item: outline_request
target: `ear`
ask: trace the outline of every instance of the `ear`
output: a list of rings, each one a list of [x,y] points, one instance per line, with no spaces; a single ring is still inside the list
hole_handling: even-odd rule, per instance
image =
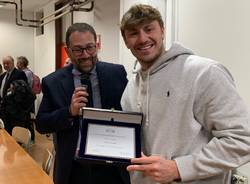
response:
[[[164,27],[161,28],[162,36],[162,40],[164,40],[165,36],[165,31]]]
[[[128,49],[130,49],[129,43],[127,42],[126,37],[124,34],[123,36],[122,36],[125,44]]]

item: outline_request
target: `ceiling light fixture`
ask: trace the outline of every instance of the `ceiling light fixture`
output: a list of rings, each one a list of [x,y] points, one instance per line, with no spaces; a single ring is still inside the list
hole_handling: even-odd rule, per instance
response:
[[[0,8],[4,7],[6,4],[4,3],[0,3]]]

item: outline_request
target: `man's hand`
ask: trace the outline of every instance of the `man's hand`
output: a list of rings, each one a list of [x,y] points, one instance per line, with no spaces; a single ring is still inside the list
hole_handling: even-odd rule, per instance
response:
[[[146,176],[157,182],[162,183],[169,183],[180,178],[179,172],[175,161],[173,160],[167,160],[159,156],[151,156],[147,157],[142,152],[142,157],[138,158],[135,158],[131,160],[132,165],[128,166],[127,169],[129,171],[141,171]]]
[[[72,116],[75,116],[79,114],[79,112],[80,108],[85,107],[87,102],[88,102],[87,98],[88,94],[85,88],[83,87],[76,87],[71,99],[70,112]]]

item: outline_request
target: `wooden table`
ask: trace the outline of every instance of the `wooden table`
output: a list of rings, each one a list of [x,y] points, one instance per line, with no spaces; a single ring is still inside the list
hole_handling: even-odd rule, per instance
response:
[[[3,129],[0,129],[0,184],[53,184],[52,180],[40,167],[21,146],[17,144],[13,138]]]

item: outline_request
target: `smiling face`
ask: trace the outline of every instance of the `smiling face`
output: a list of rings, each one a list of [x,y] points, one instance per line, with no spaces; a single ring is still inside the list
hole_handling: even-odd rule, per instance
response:
[[[97,59],[97,54],[96,43],[94,37],[94,36],[91,32],[87,31],[83,32],[76,31],[71,34],[69,38],[70,42],[70,44],[68,48],[66,48],[66,50],[72,62],[80,72],[90,72],[94,67],[96,63]]]
[[[128,49],[130,49],[133,55],[137,58],[141,65],[143,70],[147,70],[156,60],[160,56],[162,55],[165,49],[164,48],[163,42],[164,36],[164,28],[162,28],[157,20],[153,20],[155,21],[148,22],[144,22],[140,24],[129,29],[125,29],[123,38]]]

